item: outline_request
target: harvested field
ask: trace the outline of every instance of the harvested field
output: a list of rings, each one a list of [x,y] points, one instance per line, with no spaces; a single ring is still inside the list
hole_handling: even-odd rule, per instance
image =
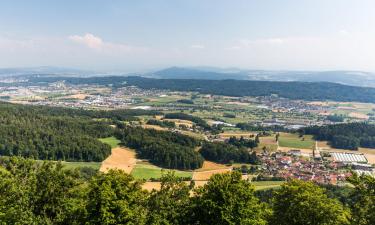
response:
[[[103,161],[101,166],[100,169],[101,172],[105,172],[109,170],[110,169],[119,169],[125,171],[125,172],[130,174],[134,167],[136,163],[136,153],[132,150],[128,148],[121,147],[117,147],[117,148],[112,149],[112,153],[108,158]]]
[[[152,129],[164,131],[169,129],[168,128],[162,127],[155,125],[151,125],[145,124],[147,125],[142,125],[143,128],[148,129]]]
[[[68,95],[61,98],[63,99],[74,99],[83,100],[89,95],[85,94],[74,94],[72,95]]]
[[[225,165],[216,163],[209,161],[204,161],[202,168],[195,170],[195,172],[199,172],[212,170],[225,169],[230,168],[226,166]]]
[[[193,176],[192,179],[194,180],[201,181],[205,181],[209,179],[212,175],[220,173],[224,173],[232,171],[232,167],[229,167],[211,162],[205,161],[202,168],[199,169],[193,172]]]
[[[349,112],[349,117],[360,119],[365,119],[365,120],[369,119],[369,116],[365,114],[355,112],[351,112],[350,114]]]
[[[260,137],[259,139],[260,143],[265,144],[272,144],[276,145],[277,143],[275,137],[276,136],[268,136],[264,137]]]
[[[233,101],[229,101],[231,102],[223,102],[226,104],[238,105],[242,106],[246,106],[251,105],[249,103],[241,102]]]
[[[165,121],[170,121],[175,123],[177,127],[180,125],[184,125],[190,128],[191,127],[193,126],[193,122],[187,120],[173,119],[162,119]]]

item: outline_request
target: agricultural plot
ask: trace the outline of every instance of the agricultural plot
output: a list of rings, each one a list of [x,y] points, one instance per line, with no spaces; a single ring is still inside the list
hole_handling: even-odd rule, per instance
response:
[[[297,148],[308,149],[312,149],[315,143],[315,141],[313,140],[311,135],[304,135],[302,138],[297,135],[299,134],[281,133],[280,132],[279,142],[279,146],[282,147]]]
[[[118,147],[121,141],[117,139],[114,137],[109,137],[105,138],[100,138],[99,140],[102,142],[107,144],[111,146],[111,148],[115,148]]]
[[[198,181],[205,181],[209,180],[211,176],[215,174],[224,173],[232,171],[232,168],[224,165],[211,162],[207,161],[205,161],[202,167],[202,168],[199,169],[194,171],[192,178],[193,180]]]
[[[255,187],[256,190],[262,190],[276,188],[280,187],[284,182],[285,184],[285,181],[255,181],[251,182]]]
[[[148,180],[152,178],[158,179],[159,178],[165,173],[170,172],[168,171],[173,171],[177,177],[187,177],[191,178],[192,176],[192,172],[175,170],[163,169],[159,167],[149,164],[136,164],[134,168],[131,173],[136,179],[141,179]]]
[[[100,169],[101,172],[105,172],[111,169],[119,169],[125,171],[125,172],[130,174],[134,167],[136,163],[136,152],[128,148],[121,147],[117,147],[112,149],[112,152],[110,156],[102,162]]]
[[[101,166],[101,162],[64,162],[66,161],[62,162],[62,163],[66,169],[74,169],[78,168],[87,167],[97,170],[99,170]]]

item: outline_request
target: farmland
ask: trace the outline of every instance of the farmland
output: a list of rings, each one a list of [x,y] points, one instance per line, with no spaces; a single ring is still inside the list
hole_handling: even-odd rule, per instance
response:
[[[186,171],[171,170],[165,169],[146,163],[137,163],[131,173],[136,179],[140,179],[149,180],[152,178],[155,179],[159,179],[165,173],[173,171],[177,177],[191,178],[192,176],[192,172]]]
[[[299,137],[298,134],[282,133],[281,132],[279,139],[279,146],[282,147],[296,148],[298,149],[302,148],[303,149],[312,149],[315,143],[315,141],[313,140],[311,135],[304,135],[303,137]]]
[[[119,140],[112,136],[113,137],[102,138],[98,139],[102,142],[107,144],[111,146],[111,148],[115,148],[119,146],[120,142],[120,140]]]

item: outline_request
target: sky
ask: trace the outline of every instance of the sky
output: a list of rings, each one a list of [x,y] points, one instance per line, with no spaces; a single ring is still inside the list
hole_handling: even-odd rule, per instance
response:
[[[120,71],[133,72],[173,66],[199,66],[232,67],[251,69],[282,70],[350,70],[375,71],[375,1],[371,0],[63,0],[0,0],[0,68],[13,67],[55,66],[102,71]]]

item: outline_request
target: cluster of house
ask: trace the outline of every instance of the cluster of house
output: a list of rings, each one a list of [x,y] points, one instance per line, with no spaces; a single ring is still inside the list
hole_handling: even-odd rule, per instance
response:
[[[292,150],[288,152],[276,152],[272,153],[264,152],[259,155],[259,157],[262,163],[261,172],[262,177],[266,177],[281,178],[286,180],[291,179],[298,179],[307,181],[311,181],[323,184],[337,184],[345,182],[346,178],[352,175],[352,171],[362,174],[374,175],[374,169],[371,165],[367,164],[367,161],[364,155],[348,153],[337,153],[327,154],[328,157],[320,157],[320,155],[314,155],[302,153],[300,150]]]

